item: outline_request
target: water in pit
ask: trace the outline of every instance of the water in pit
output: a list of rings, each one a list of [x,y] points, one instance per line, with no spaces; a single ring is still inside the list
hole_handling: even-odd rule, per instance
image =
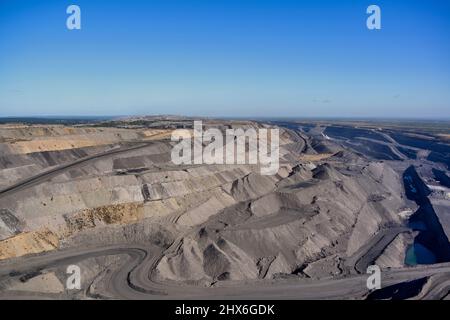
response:
[[[406,265],[412,266],[420,264],[432,264],[437,262],[437,259],[434,253],[420,243],[415,243],[409,247],[406,253],[405,262]]]

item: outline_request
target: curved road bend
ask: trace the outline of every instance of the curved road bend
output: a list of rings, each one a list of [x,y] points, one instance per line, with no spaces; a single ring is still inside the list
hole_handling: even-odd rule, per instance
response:
[[[100,280],[107,282],[106,289],[107,296],[126,299],[220,299],[340,299],[363,298],[368,292],[366,288],[367,274],[351,275],[346,277],[320,280],[306,279],[292,280],[226,281],[211,287],[198,286],[169,281],[165,282],[155,281],[152,276],[152,271],[162,255],[162,250],[156,247],[137,245],[118,245],[113,246],[94,248],[77,248],[52,252],[43,255],[20,258],[6,262],[0,263],[0,279],[13,276],[18,277],[23,274],[76,263],[89,258],[108,255],[127,254],[130,258],[119,268]],[[450,280],[450,263],[427,266],[421,266],[388,270],[382,272],[382,285],[385,286],[429,276],[439,276],[439,282],[430,288],[430,294],[424,293],[424,297],[442,297],[448,293],[448,284]],[[53,295],[35,294],[26,292],[4,291],[0,293],[1,298],[57,298]]]
[[[344,266],[348,268],[353,268],[359,273],[365,274],[369,265],[373,264],[376,259],[380,256],[388,245],[401,233],[410,231],[410,229],[406,227],[402,226],[399,226],[381,230],[377,233],[351,256],[345,259]]]

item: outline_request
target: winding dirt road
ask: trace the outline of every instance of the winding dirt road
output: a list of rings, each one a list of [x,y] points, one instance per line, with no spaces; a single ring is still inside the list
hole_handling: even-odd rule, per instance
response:
[[[127,147],[121,147],[112,149],[107,151],[82,158],[67,164],[60,165],[48,170],[33,176],[17,182],[10,186],[6,188],[0,190],[0,198],[8,196],[26,189],[40,184],[51,179],[56,176],[63,173],[68,170],[71,170],[77,167],[85,165],[89,163],[100,159],[106,157],[122,153],[133,151],[147,147],[155,142],[151,142],[143,143],[141,142],[136,145],[131,146]]]
[[[364,298],[369,292],[365,285],[368,275],[364,274],[347,276],[339,278],[317,280],[311,279],[262,280],[254,281],[228,281],[208,287],[192,285],[181,283],[158,281],[154,274],[155,267],[163,253],[162,249],[154,246],[132,245],[120,245],[107,247],[72,249],[51,252],[43,255],[20,258],[0,263],[0,279],[19,277],[35,272],[45,272],[45,270],[79,263],[88,258],[112,255],[126,254],[129,258],[120,267],[106,275],[101,281],[106,281],[106,292],[102,292],[100,296],[121,299],[353,299]],[[422,266],[387,270],[382,273],[382,287],[426,277],[430,277],[429,285],[424,287],[425,291],[417,298],[430,299],[440,299],[446,296],[450,289],[450,263]],[[0,295],[1,299],[29,299],[58,298],[53,294],[31,294],[27,292],[11,291],[2,291]],[[100,297],[91,293],[91,284],[84,284],[86,298]]]

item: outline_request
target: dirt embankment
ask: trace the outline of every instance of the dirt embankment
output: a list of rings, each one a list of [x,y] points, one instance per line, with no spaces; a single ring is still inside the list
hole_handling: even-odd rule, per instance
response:
[[[0,260],[16,257],[19,257],[24,255],[38,253],[53,250],[57,248],[59,244],[59,237],[54,233],[48,230],[41,231],[27,232],[7,239],[0,242]]]
[[[87,209],[66,218],[66,225],[60,232],[46,229],[37,231],[24,232],[4,240],[0,242],[0,260],[17,257],[25,255],[54,250],[58,248],[60,241],[78,232],[100,226],[116,224],[129,224],[140,220],[143,216],[143,203],[126,203]]]

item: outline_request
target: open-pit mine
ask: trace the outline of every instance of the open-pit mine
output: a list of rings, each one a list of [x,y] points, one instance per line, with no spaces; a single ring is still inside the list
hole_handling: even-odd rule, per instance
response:
[[[68,124],[2,120],[0,127],[0,299],[371,299],[448,299],[450,287],[450,161],[449,126],[414,123],[273,120],[266,121],[202,119],[204,126],[225,132],[229,129],[279,128],[279,169],[275,175],[262,175],[259,164],[173,164],[170,153],[176,143],[170,138],[174,129],[193,130],[193,119],[178,117],[136,117],[119,119],[75,122]],[[367,287],[368,268],[375,265],[380,268],[381,289]]]

